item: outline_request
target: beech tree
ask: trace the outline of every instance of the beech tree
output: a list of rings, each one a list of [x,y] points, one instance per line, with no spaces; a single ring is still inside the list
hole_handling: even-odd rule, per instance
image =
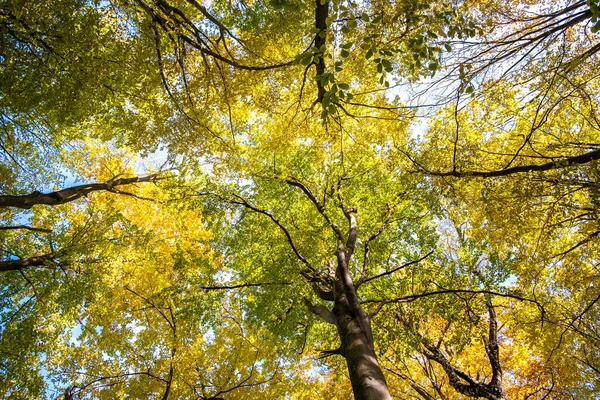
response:
[[[0,276],[2,292],[0,303],[0,393],[7,398],[286,398],[429,399],[590,398],[598,395],[600,360],[598,329],[598,130],[598,1],[442,1],[435,4],[410,0],[379,2],[276,0],[269,1],[123,0],[88,2],[67,0],[54,2],[8,1],[0,7],[0,95],[2,134],[0,138]]]

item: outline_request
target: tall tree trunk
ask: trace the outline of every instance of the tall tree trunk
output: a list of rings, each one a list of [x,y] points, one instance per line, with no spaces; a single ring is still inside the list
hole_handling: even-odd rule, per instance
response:
[[[359,302],[355,287],[348,271],[348,263],[353,253],[356,234],[356,221],[352,215],[347,214],[351,224],[347,246],[339,246],[337,257],[338,264],[336,274],[337,278],[333,286],[334,302],[334,307],[332,311],[335,317],[336,325],[341,341],[341,351],[346,360],[355,399],[360,400],[384,400],[391,399],[385,378],[377,360],[369,318]]]
[[[346,360],[355,399],[360,400],[380,400],[391,399],[385,378],[378,363],[374,348],[373,340],[369,332],[365,332],[363,326],[370,326],[367,315],[359,316],[353,314],[346,296],[337,296],[333,310],[336,322],[336,326],[341,340],[341,351]]]

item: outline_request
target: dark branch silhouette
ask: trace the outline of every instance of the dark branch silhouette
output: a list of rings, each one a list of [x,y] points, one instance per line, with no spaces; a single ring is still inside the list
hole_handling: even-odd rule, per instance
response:
[[[24,209],[29,209],[35,205],[45,205],[54,206],[71,202],[96,191],[107,191],[137,197],[131,193],[120,191],[118,187],[135,183],[152,182],[161,179],[159,174],[153,174],[148,176],[127,178],[113,179],[103,183],[94,183],[75,186],[48,193],[43,193],[36,191],[26,195],[0,195],[0,208],[12,207]]]
[[[492,171],[454,171],[438,172],[429,170],[424,167],[411,158],[411,161],[423,172],[429,175],[436,176],[446,177],[450,176],[455,177],[482,177],[486,178],[493,177],[502,177],[520,173],[535,172],[539,172],[565,168],[576,165],[586,164],[600,159],[600,149],[580,155],[568,157],[561,157],[557,160],[542,164],[523,165]]]

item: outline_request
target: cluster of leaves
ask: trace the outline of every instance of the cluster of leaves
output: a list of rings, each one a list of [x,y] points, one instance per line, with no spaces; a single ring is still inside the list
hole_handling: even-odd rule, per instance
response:
[[[504,6],[485,1],[429,3],[415,0],[359,2],[331,1],[326,30],[314,27],[314,1],[216,2],[207,8],[194,1],[151,2],[10,2],[0,7],[2,62],[0,73],[1,138],[0,189],[2,198],[56,190],[79,182],[113,182],[117,178],[157,172],[143,166],[152,155],[176,171],[159,173],[161,179],[88,193],[55,206],[36,205],[29,210],[2,209],[0,299],[0,393],[4,396],[219,398],[331,398],[331,394],[351,395],[336,329],[308,312],[306,302],[326,307],[317,290],[334,281],[339,241],[332,227],[346,227],[350,214],[357,220],[357,242],[348,268],[362,306],[371,316],[375,347],[391,393],[399,397],[456,398],[458,389],[439,359],[462,371],[463,382],[490,382],[497,370],[490,362],[489,331],[497,317],[504,392],[509,397],[593,398],[599,392],[600,344],[597,333],[599,208],[598,119],[597,44],[575,29],[591,20],[598,27],[598,2],[575,4],[575,11],[546,3],[539,19],[523,17],[519,0]],[[473,94],[431,111],[425,130],[394,96],[393,84],[431,76],[445,69],[456,75],[448,84],[453,92]],[[485,76],[488,51],[498,51],[498,68],[528,47],[515,42],[536,43],[538,30],[545,33],[541,55],[529,54],[516,86],[498,75]],[[497,21],[518,20],[495,31],[509,39],[487,41]],[[323,91],[321,120],[312,116],[316,94]],[[583,55],[577,70],[565,68],[562,60]],[[308,82],[306,72],[324,61],[325,69]],[[552,42],[555,32],[564,32],[564,47]],[[316,362],[319,349],[335,355]],[[555,25],[565,15],[569,26]],[[521,42],[514,35],[525,25]],[[321,123],[331,115],[336,124]]]
[[[599,3],[593,0],[588,0],[588,5],[589,5],[592,16],[591,20],[594,24],[591,29],[592,33],[596,33],[596,32],[600,31],[600,21],[598,21],[598,19],[600,15]]]

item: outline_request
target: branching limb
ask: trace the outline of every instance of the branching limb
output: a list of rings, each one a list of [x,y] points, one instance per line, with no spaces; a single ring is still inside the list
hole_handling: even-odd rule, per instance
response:
[[[600,149],[580,155],[568,157],[562,157],[554,161],[542,164],[523,165],[492,171],[456,171],[438,172],[429,170],[418,164],[411,158],[411,160],[417,167],[419,171],[428,175],[444,177],[448,176],[459,177],[502,177],[520,173],[549,171],[550,170],[561,169],[576,165],[586,164],[600,159]]]
[[[197,24],[188,18],[182,10],[174,6],[163,0],[157,0],[154,7],[144,0],[136,0],[137,4],[152,18],[153,22],[162,28],[165,32],[174,34],[187,44],[200,52],[203,56],[207,56],[241,70],[256,71],[262,71],[280,68],[292,65],[293,61],[270,65],[260,65],[256,66],[243,64],[230,57],[226,57],[219,53],[217,43],[223,39],[223,46],[227,48],[223,35],[226,33],[235,40],[241,43],[224,25],[208,12],[205,8],[195,1],[188,1],[216,26],[220,33],[220,35],[216,42],[198,28]]]
[[[212,196],[222,201],[242,206],[245,208],[257,213],[264,215],[270,219],[282,232],[285,236],[289,245],[299,261],[303,263],[311,273],[300,272],[305,276],[310,275],[312,279],[316,279],[320,275],[315,267],[313,267],[310,263],[300,252],[295,244],[289,231],[279,220],[275,218],[273,214],[265,210],[259,208],[253,205],[246,199],[236,194],[232,194],[233,199],[214,193],[197,193],[202,196]]]
[[[449,294],[454,294],[456,295],[461,294],[482,295],[488,295],[514,299],[515,300],[532,303],[536,305],[540,311],[543,320],[546,314],[546,312],[543,306],[539,301],[521,296],[517,294],[505,293],[498,292],[487,290],[454,289],[443,289],[441,290],[433,291],[409,295],[391,299],[385,299],[379,300],[371,299],[362,301],[362,304],[367,304],[372,303],[376,304],[385,303],[384,305],[396,303],[405,303],[414,301],[418,299],[433,296]]]
[[[318,62],[315,63],[316,71],[316,77],[318,92],[317,103],[322,103],[326,92],[326,89],[321,78],[325,71],[326,67],[324,57],[324,52],[320,50],[326,45],[327,20],[329,12],[329,0],[316,0],[315,17],[315,27],[317,31],[314,41],[315,42],[315,46],[320,52],[320,56]]]
[[[314,314],[321,317],[325,321],[329,323],[334,325],[336,324],[335,317],[331,311],[322,305],[314,305],[307,299],[305,299],[305,303],[308,309]]]
[[[343,234],[341,230],[329,217],[325,212],[325,207],[316,197],[310,190],[307,186],[294,177],[291,177],[285,181],[290,185],[299,188],[309,199],[315,206],[320,214],[322,215],[325,220],[332,229],[340,242],[344,243],[345,239]]]
[[[245,288],[253,287],[272,286],[280,286],[293,285],[293,282],[264,282],[260,283],[245,283],[226,285],[204,286],[194,286],[201,290],[207,291],[230,290]]]
[[[12,207],[24,209],[29,209],[37,204],[54,206],[71,202],[96,191],[111,191],[116,193],[127,194],[126,192],[120,192],[114,188],[135,183],[154,182],[161,179],[160,174],[153,174],[148,176],[127,178],[114,179],[101,183],[94,183],[75,186],[52,192],[44,193],[37,191],[27,195],[4,195],[0,196],[0,208]]]
[[[40,228],[28,226],[26,225],[18,225],[14,226],[0,226],[0,231],[3,230],[21,230],[21,229],[39,232],[47,233],[51,233],[53,231],[50,229]]]
[[[241,205],[248,209],[263,215],[267,216],[271,221],[277,225],[284,234],[289,244],[297,258],[311,270],[311,271],[316,272],[316,269],[309,263],[307,259],[302,256],[295,244],[289,232],[285,226],[269,212],[258,208],[249,203],[248,201],[239,195],[233,194],[236,200],[229,200],[231,203]]]
[[[317,296],[323,300],[328,301],[334,301],[334,295],[332,291],[330,290],[324,290],[320,287],[318,283],[314,282],[312,285],[313,290],[317,295]]]
[[[590,234],[585,238],[567,250],[555,255],[554,257],[559,257],[564,256],[572,251],[573,251],[592,240],[594,238],[599,236],[600,234],[600,230],[593,232]]]
[[[323,350],[321,351],[319,356],[318,359],[322,359],[335,355],[340,355],[344,356],[344,354],[341,348],[342,347],[332,350]]]
[[[486,352],[492,368],[492,378],[489,384],[490,386],[500,388],[502,387],[502,369],[499,356],[498,330],[498,324],[494,308],[491,304],[487,304],[489,317],[489,331],[487,343],[485,345]]]
[[[350,260],[354,252],[355,247],[357,238],[357,222],[356,218],[354,214],[357,212],[357,208],[349,208],[342,207],[344,214],[348,221],[348,230],[347,239],[345,247],[346,255],[346,259]]]
[[[430,251],[430,252],[420,258],[416,260],[411,261],[400,266],[389,271],[386,271],[377,275],[370,277],[364,279],[357,284],[357,286],[364,283],[368,282],[381,277],[386,276],[405,268],[409,266],[420,262],[434,253],[434,251]]]
[[[498,329],[496,317],[492,304],[488,304],[489,318],[489,335],[488,340],[485,346],[492,369],[492,380],[488,383],[480,382],[451,364],[450,362],[442,352],[439,345],[435,346],[430,344],[425,341],[422,344],[424,348],[422,352],[428,359],[434,361],[442,366],[448,378],[450,385],[458,392],[468,397],[481,398],[485,398],[491,400],[501,400],[505,399],[502,387],[502,371],[499,358],[499,348],[497,336]]]
[[[31,257],[13,260],[4,261],[0,262],[0,272],[11,271],[18,271],[29,267],[38,266],[44,266],[53,261],[58,256],[55,254],[48,254],[44,255]]]
[[[366,278],[368,267],[370,248],[370,243],[380,236],[388,225],[390,221],[391,214],[391,210],[389,204],[387,206],[387,212],[384,221],[377,231],[375,232],[365,240],[364,245],[363,265],[361,275],[356,285],[356,289],[363,283]]]
[[[444,371],[448,379],[449,384],[459,393],[467,397],[480,398],[485,398],[489,400],[504,400],[505,398],[502,386],[502,371],[498,354],[499,347],[497,337],[498,327],[495,313],[491,304],[488,304],[489,320],[489,337],[485,344],[486,351],[490,360],[492,371],[492,378],[489,383],[479,381],[479,377],[476,379],[455,366],[451,362],[441,350],[442,339],[449,325],[448,324],[442,333],[442,336],[435,345],[415,329],[406,317],[400,314],[395,315],[398,321],[420,338],[422,347],[420,351],[427,359],[440,365]]]

